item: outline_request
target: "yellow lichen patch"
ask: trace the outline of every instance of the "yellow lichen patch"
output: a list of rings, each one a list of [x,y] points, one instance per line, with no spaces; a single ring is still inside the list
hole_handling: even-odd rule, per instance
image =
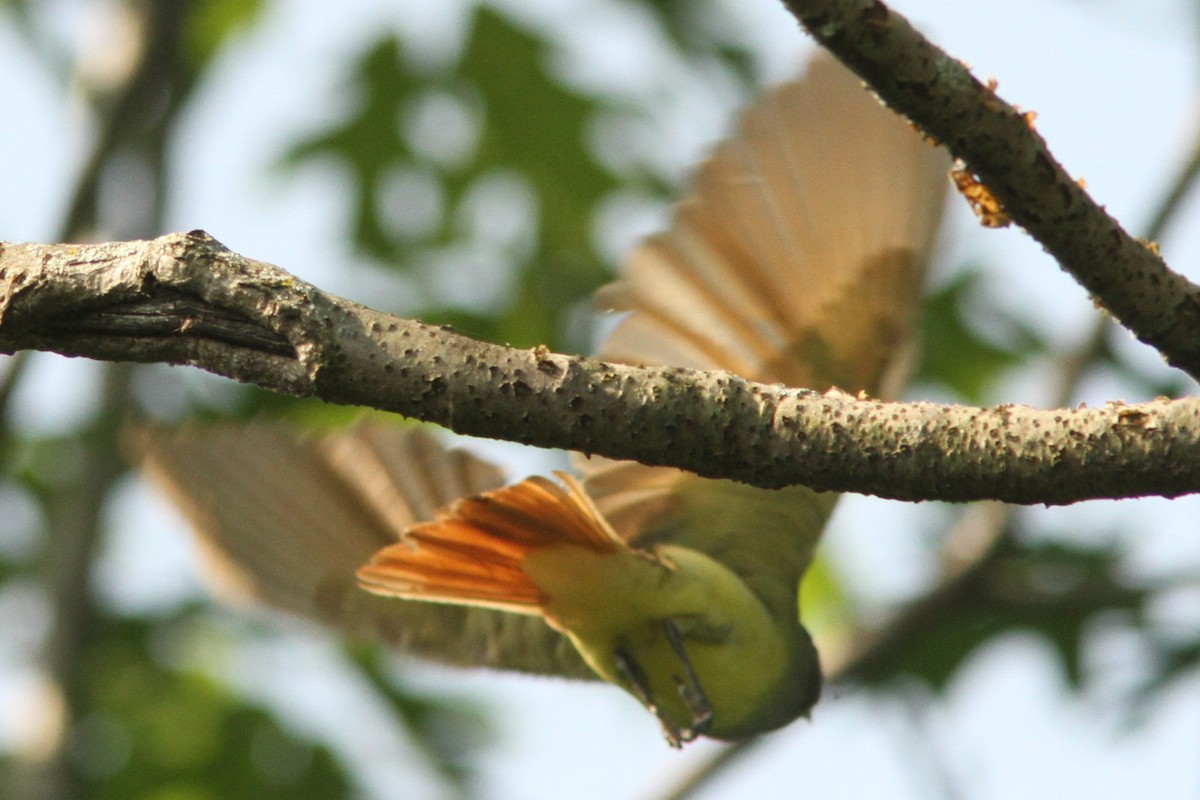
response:
[[[1000,202],[982,182],[961,162],[956,162],[951,171],[951,176],[957,190],[967,201],[984,226],[992,228],[1006,227],[1011,223],[1011,219]]]

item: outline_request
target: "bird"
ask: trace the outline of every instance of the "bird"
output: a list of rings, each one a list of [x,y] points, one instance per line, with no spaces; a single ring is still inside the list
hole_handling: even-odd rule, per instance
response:
[[[676,748],[701,736],[733,741],[773,730],[811,713],[823,683],[817,648],[801,621],[798,588],[838,496],[801,487],[767,490],[669,468],[573,454],[574,469],[506,484],[499,468],[418,428],[372,419],[339,430],[305,433],[273,420],[139,429],[134,448],[145,473],[165,490],[189,520],[212,582],[229,595],[244,596],[445,663],[605,681],[623,689],[656,717],[667,742]],[[606,362],[726,371],[759,383],[895,397],[914,360],[914,323],[947,192],[948,156],[880,103],[840,62],[817,56],[800,78],[768,92],[743,113],[735,131],[701,164],[667,228],[633,248],[618,279],[596,293],[598,307],[622,314],[595,355]]]

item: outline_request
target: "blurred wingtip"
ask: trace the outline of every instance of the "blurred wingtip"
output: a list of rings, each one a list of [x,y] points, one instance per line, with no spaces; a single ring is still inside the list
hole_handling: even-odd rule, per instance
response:
[[[599,304],[629,313],[601,347],[601,357],[630,362],[728,370],[754,380],[822,388],[833,385],[876,392],[892,348],[909,325],[947,190],[948,159],[864,89],[861,81],[831,56],[814,57],[803,78],[771,90],[743,114],[735,134],[720,144],[696,174],[693,194],[679,205],[670,230],[649,238],[630,255],[621,279],[598,293]],[[877,266],[886,260],[891,271],[884,274]]]

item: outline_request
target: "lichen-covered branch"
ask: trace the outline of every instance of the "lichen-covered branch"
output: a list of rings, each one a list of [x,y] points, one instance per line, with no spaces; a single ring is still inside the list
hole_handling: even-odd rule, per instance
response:
[[[1184,494],[1200,490],[1200,400],[1190,399],[1072,410],[1038,410],[1021,406],[978,408],[922,403],[894,403],[752,383],[730,374],[614,365],[540,349],[520,350],[475,341],[446,329],[393,317],[325,293],[274,266],[234,254],[200,231],[147,241],[83,245],[0,245],[0,353],[32,348],[101,359],[188,364],[277,391],[397,412],[464,433],[673,466],[770,488],[793,484],[912,500],[1000,499],[1008,502],[1062,504],[1089,498]]]
[[[1158,349],[1171,364],[1200,380],[1200,288],[1168,268],[1153,248],[1131,237],[1057,162],[1027,115],[1002,100],[991,87],[978,81],[964,64],[927,41],[906,19],[877,0],[783,0],[809,33],[867,82],[889,106],[908,117],[962,160],[1002,205],[1004,212],[1029,232],[1103,306],[1146,343]]]

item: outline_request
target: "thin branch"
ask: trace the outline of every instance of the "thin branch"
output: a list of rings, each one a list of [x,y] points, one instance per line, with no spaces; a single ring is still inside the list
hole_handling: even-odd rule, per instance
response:
[[[1200,124],[1193,133],[1193,141],[1189,155],[1152,215],[1143,236],[1150,241],[1157,241],[1164,233],[1176,217],[1184,202],[1195,187],[1196,180],[1200,175]]]
[[[933,706],[934,698],[929,690],[924,687],[911,686],[893,695],[894,699],[899,702],[901,714],[897,715],[905,724],[904,729],[893,733],[893,739],[899,751],[900,762],[908,767],[912,775],[912,785],[918,789],[917,794],[923,797],[939,797],[945,800],[957,800],[971,796],[964,791],[960,781],[950,763],[951,755],[940,743],[934,731]]]
[[[1050,411],[1007,405],[988,409],[927,403],[894,403],[752,383],[730,374],[614,365],[540,349],[520,350],[479,342],[439,328],[387,315],[322,292],[274,266],[235,255],[201,231],[148,241],[86,245],[7,245],[0,249],[0,353],[32,348],[109,360],[183,363],[282,392],[398,412],[464,433],[688,469],[706,477],[729,478],[770,489],[799,483],[821,490],[852,491],[908,500],[1000,499],[1009,502],[1059,504],[1091,499],[1200,492],[1200,398]]]
[[[9,454],[12,443],[12,433],[9,417],[12,405],[12,399],[23,378],[27,372],[32,352],[22,351],[7,359],[4,372],[0,380],[0,474],[5,474],[9,466]]]
[[[963,160],[1010,217],[1030,232],[1092,296],[1144,342],[1158,349],[1171,364],[1200,380],[1200,289],[1169,269],[1152,247],[1129,236],[1056,161],[1032,126],[1032,117],[1003,101],[990,86],[978,82],[964,64],[930,43],[902,17],[877,0],[783,0],[807,31],[868,83],[888,105],[909,118]]]
[[[696,792],[706,788],[713,777],[726,770],[768,738],[762,736],[733,742],[724,746],[673,786],[664,794],[654,794],[655,800],[686,800],[694,796]]]
[[[1197,179],[1200,175],[1200,125],[1193,132],[1193,141],[1189,154],[1151,215],[1143,235],[1147,241],[1158,242],[1177,216],[1185,201],[1194,188]],[[1114,326],[1113,319],[1101,315],[1097,319],[1080,346],[1074,349],[1071,357],[1061,360],[1058,373],[1060,386],[1072,388],[1060,404],[1068,403],[1075,387],[1079,385],[1085,372],[1107,347],[1108,337]]]
[[[185,67],[180,51],[180,35],[192,5],[191,1],[154,4],[139,11],[138,42],[135,46],[141,54],[131,73],[104,104],[94,140],[74,186],[63,221],[64,240],[72,240],[97,225],[102,176],[122,150],[136,150],[154,173],[162,173],[161,154],[170,127],[194,86],[194,76]],[[162,216],[163,192],[153,192],[148,217],[158,219]]]
[[[955,527],[951,540],[974,536],[977,556],[948,563],[939,583],[933,590],[908,605],[885,625],[877,630],[865,630],[859,633],[848,648],[824,662],[830,681],[849,681],[875,670],[877,665],[887,663],[915,637],[934,628],[947,610],[955,607],[998,561],[1008,541],[1004,534],[1012,514],[1012,507],[1001,504],[982,504],[971,508]]]

